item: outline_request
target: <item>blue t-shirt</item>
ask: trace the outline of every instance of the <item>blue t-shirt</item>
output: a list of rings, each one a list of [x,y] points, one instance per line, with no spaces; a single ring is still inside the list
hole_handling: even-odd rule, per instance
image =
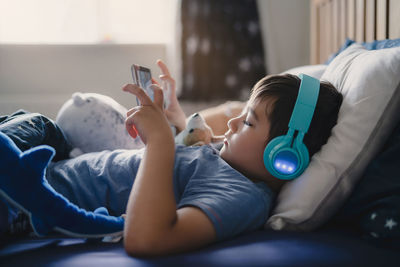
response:
[[[191,147],[176,146],[173,179],[174,191],[177,207],[193,206],[202,210],[212,222],[216,231],[218,241],[238,234],[260,228],[267,220],[274,196],[271,190],[263,183],[254,183],[234,169],[219,156],[219,152],[210,146]],[[144,150],[123,150],[107,151],[85,154],[75,158],[50,164],[46,173],[46,178],[55,189],[77,205],[88,210],[93,210],[101,206],[106,207],[112,215],[119,215],[125,212],[129,196]]]

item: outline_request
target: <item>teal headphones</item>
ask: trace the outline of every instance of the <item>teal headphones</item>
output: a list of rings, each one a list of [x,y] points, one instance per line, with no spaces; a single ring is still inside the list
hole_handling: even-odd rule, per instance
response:
[[[320,84],[319,80],[304,74],[300,74],[299,76],[301,80],[298,96],[288,125],[289,129],[286,135],[277,137],[269,142],[265,149],[263,158],[266,169],[275,177],[284,180],[291,180],[299,176],[305,170],[309,163],[309,154],[307,148],[303,142],[304,135],[306,134],[310,125],[318,99]],[[294,137],[296,131],[297,131],[297,135]]]

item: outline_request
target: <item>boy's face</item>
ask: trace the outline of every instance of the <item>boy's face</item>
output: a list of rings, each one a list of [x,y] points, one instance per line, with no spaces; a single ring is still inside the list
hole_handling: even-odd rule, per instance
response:
[[[258,179],[266,177],[269,174],[264,166],[263,159],[263,154],[269,133],[270,125],[265,113],[266,101],[259,101],[256,103],[249,101],[246,106],[241,115],[228,121],[228,130],[225,134],[224,144],[220,152],[221,157],[234,168],[246,176],[251,179]]]

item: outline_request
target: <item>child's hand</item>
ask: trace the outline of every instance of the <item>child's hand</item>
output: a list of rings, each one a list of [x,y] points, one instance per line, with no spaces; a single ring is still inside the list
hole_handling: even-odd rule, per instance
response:
[[[162,89],[158,86],[153,84],[152,86],[154,91],[154,104],[144,90],[138,86],[133,84],[128,84],[123,87],[123,91],[129,92],[135,95],[140,100],[141,105],[133,108],[128,111],[125,123],[127,129],[130,135],[135,138],[137,133],[146,145],[153,142],[160,144],[171,141],[173,142],[173,137],[167,120],[163,112],[163,96]]]
[[[177,127],[178,132],[182,131],[186,126],[186,116],[181,107],[177,98],[176,93],[176,81],[172,78],[168,69],[164,62],[160,60],[157,60],[157,64],[161,70],[162,74],[159,77],[165,85],[163,87],[164,91],[164,95],[168,97],[169,105],[164,112],[167,118],[171,124]],[[154,83],[158,84],[154,79],[153,80]],[[166,90],[170,90],[167,94]]]

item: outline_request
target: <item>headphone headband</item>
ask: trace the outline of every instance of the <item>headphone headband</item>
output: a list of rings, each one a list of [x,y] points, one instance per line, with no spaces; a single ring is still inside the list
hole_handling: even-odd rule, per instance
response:
[[[309,154],[307,148],[303,142],[303,137],[308,130],[312,119],[319,95],[320,85],[319,80],[304,74],[299,75],[301,81],[297,98],[288,126],[289,128],[287,134],[282,136],[278,136],[269,142],[264,151],[264,164],[266,168],[271,174],[277,178],[285,180],[290,180],[299,176],[306,168],[309,162]],[[295,138],[294,138],[296,130],[298,132]]]
[[[307,132],[311,122],[317,101],[318,99],[320,83],[319,80],[304,74],[300,74],[301,81],[297,99],[289,123],[289,128],[305,133]]]

